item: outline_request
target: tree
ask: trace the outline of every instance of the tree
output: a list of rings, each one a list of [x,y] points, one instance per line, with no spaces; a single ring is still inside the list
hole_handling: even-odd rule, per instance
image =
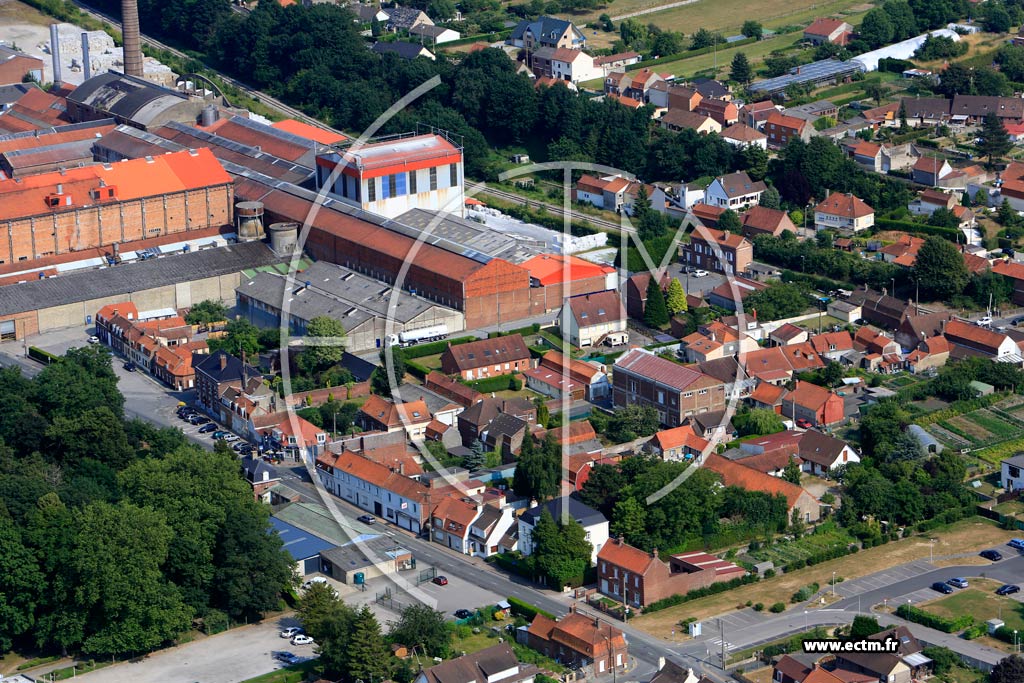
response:
[[[868,616],[858,615],[854,619],[851,625],[850,632],[850,639],[855,640],[862,640],[883,630],[876,618]]]
[[[673,315],[686,311],[688,307],[686,298],[686,294],[681,283],[677,278],[673,278],[670,282],[666,297],[666,304],[670,313]]]
[[[994,112],[990,112],[984,117],[981,130],[979,135],[980,141],[977,146],[979,154],[988,158],[988,162],[991,167],[994,157],[1000,157],[1008,153],[1013,146],[1008,133],[998,117]]]
[[[310,343],[308,340],[299,356],[299,364],[304,369],[311,372],[320,371],[340,362],[344,353],[343,341],[347,335],[342,322],[329,316],[317,316],[310,320],[306,329],[306,339],[312,338],[323,341]]]
[[[392,377],[397,386],[403,384],[406,371],[405,356],[402,347],[395,346],[388,349],[382,349],[380,353],[380,364],[371,374],[371,386],[373,393],[387,397],[391,397]],[[390,350],[391,364],[388,363],[388,354]],[[390,367],[393,372],[388,372]]]
[[[237,357],[257,355],[261,351],[260,336],[260,330],[248,321],[243,319],[230,321],[225,328],[225,335],[218,339],[208,340],[211,352],[220,350]]]
[[[904,0],[887,0],[882,7],[889,19],[893,27],[893,41],[901,41],[915,36],[919,33],[915,16],[913,11],[909,4]]]
[[[433,19],[442,22],[449,20],[456,16],[457,9],[455,3],[451,0],[431,0],[427,6],[427,14]]]
[[[11,651],[14,639],[30,632],[35,623],[35,614],[39,598],[47,589],[36,559],[30,549],[24,545],[21,533],[12,520],[4,515],[0,506],[0,652]]]
[[[839,385],[845,375],[845,371],[842,365],[835,361],[830,361],[822,370],[821,378],[826,387],[835,387]]]
[[[752,180],[759,181],[764,180],[768,173],[769,167],[769,159],[767,151],[763,148],[757,145],[747,145],[740,150],[738,162],[740,168],[746,171]]]
[[[944,207],[940,207],[933,212],[928,218],[927,223],[934,226],[943,227],[953,229],[959,229],[960,221],[954,212]]]
[[[920,287],[922,297],[932,297],[927,300],[947,300],[964,291],[970,275],[962,256],[954,244],[942,238],[936,237],[928,237],[920,249],[913,267],[913,274]]]
[[[326,583],[313,583],[303,594],[297,606],[297,615],[306,633],[322,644],[330,640],[332,636],[346,634],[355,615],[354,611],[342,602],[333,587]]]
[[[228,309],[222,302],[211,300],[204,300],[194,305],[185,316],[185,320],[188,324],[206,326],[218,322],[226,320],[228,316]]]
[[[381,681],[388,673],[389,652],[382,636],[380,626],[373,612],[364,604],[357,614],[352,624],[348,643],[344,644],[347,650],[345,673],[348,681]]]
[[[801,480],[801,472],[800,465],[793,456],[790,456],[789,460],[784,469],[782,477],[785,480],[791,483],[799,485]]]
[[[936,90],[948,97],[952,97],[958,94],[963,95],[972,95],[976,94],[973,71],[969,67],[957,62],[952,62],[940,74],[940,83]]]
[[[938,646],[930,646],[922,649],[922,654],[932,660],[932,672],[938,676],[942,676],[951,670],[952,668],[960,665],[962,660],[959,655],[946,647]]]
[[[670,318],[664,295],[661,289],[657,278],[652,276],[649,280],[647,288],[647,296],[644,311],[644,321],[650,328],[661,329],[668,325]]]
[[[905,101],[901,100],[900,105],[898,111],[898,116],[900,127],[899,126],[900,132],[905,132],[909,129],[909,125],[907,119],[907,111]]]
[[[519,495],[542,501],[557,495],[561,478],[561,468],[560,447],[554,440],[554,434],[549,432],[544,443],[538,446],[532,435],[527,433],[523,441],[513,479],[513,490]]]
[[[742,228],[742,224],[738,214],[733,209],[726,209],[719,218],[718,223],[718,228],[723,231],[736,233],[740,232]]]
[[[1016,225],[1020,221],[1020,217],[1014,209],[1010,205],[1007,198],[1004,198],[997,212],[997,219],[1002,226],[1009,227]]]
[[[796,316],[804,311],[808,306],[808,299],[805,286],[797,283],[772,282],[767,288],[750,295],[743,302],[744,309],[750,311],[757,310],[757,317],[762,320],[774,320]]]
[[[732,58],[730,73],[730,78],[734,81],[742,85],[748,85],[753,79],[753,70],[747,57],[744,52],[739,52]]]
[[[629,404],[615,412],[609,423],[606,435],[609,439],[617,443],[622,443],[634,440],[638,438],[652,435],[658,430],[659,422],[657,411],[651,406],[635,404]]]
[[[446,615],[426,605],[414,605],[407,606],[403,611],[399,621],[393,624],[389,636],[390,640],[408,646],[416,646],[429,657],[437,657],[448,658],[450,649],[451,633],[446,622]]]
[[[895,29],[886,11],[882,8],[877,7],[868,12],[864,17],[858,31],[861,40],[865,41],[871,48],[875,49],[892,42]]]
[[[685,41],[684,37],[681,33],[674,31],[662,31],[655,36],[651,46],[651,53],[660,57],[678,54],[684,51],[685,47]]]
[[[784,430],[785,426],[780,416],[771,409],[757,408],[745,412],[737,413],[732,421],[740,436],[763,435],[773,434]]]
[[[880,83],[876,82],[872,82],[865,85],[865,94],[876,102],[875,103],[880,105],[882,99],[885,95],[887,91],[885,87]]]
[[[990,683],[1024,683],[1024,658],[1016,654],[1012,654],[1002,659],[992,670],[989,677]]]
[[[695,50],[713,46],[717,43],[724,42],[724,38],[718,33],[714,33],[704,28],[700,28],[693,34],[692,38],[691,49]]]
[[[590,564],[593,547],[586,537],[586,531],[576,520],[571,518],[556,521],[548,509],[544,508],[532,532],[532,554],[536,567],[548,580],[552,587],[560,588],[578,578],[582,578],[586,569]]]
[[[597,464],[593,468],[580,493],[580,498],[583,503],[602,512],[606,517],[610,517],[613,509],[621,493],[627,482],[626,478],[617,466],[606,464]]]
[[[760,206],[771,209],[780,210],[781,208],[781,197],[778,190],[772,185],[768,185],[766,189],[762,194],[759,203]]]
[[[913,55],[917,59],[928,61],[942,59],[948,59],[960,56],[966,53],[968,49],[967,43],[960,41],[956,41],[952,38],[947,36],[938,36],[928,35],[923,43]]]
[[[745,20],[741,29],[741,34],[746,37],[760,40],[763,34],[763,28],[761,24],[755,20]]]
[[[623,536],[630,545],[643,546],[646,535],[646,510],[633,496],[619,501],[615,504],[611,518],[610,530],[613,537]]]
[[[986,10],[984,14],[984,27],[985,31],[993,33],[1008,33],[1011,27],[1011,18],[1008,12],[1001,5],[995,4],[991,4]]]

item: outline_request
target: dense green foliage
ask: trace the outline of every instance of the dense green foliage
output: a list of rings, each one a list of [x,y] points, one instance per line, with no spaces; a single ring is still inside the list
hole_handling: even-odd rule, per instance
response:
[[[890,280],[895,276],[898,285],[907,277],[905,272],[893,264],[863,259],[852,253],[829,248],[822,248],[810,240],[799,242],[790,233],[786,232],[780,237],[760,236],[754,239],[754,258],[785,269],[821,275],[840,282],[865,283],[876,289],[891,287]]]
[[[180,432],[123,420],[123,402],[108,354],[98,347],[73,350],[30,381],[11,368],[0,371],[5,400],[0,412],[0,609],[0,651],[20,645],[106,656],[147,652],[173,640],[190,626],[192,618],[223,613],[237,620],[254,618],[279,605],[280,592],[292,582],[291,562],[276,535],[269,533],[266,509],[254,502],[249,487],[239,475],[235,455],[225,448],[210,453],[187,443]]]
[[[228,315],[228,308],[221,301],[205,300],[194,305],[185,316],[186,322],[192,325],[207,325],[227,320]]]
[[[554,432],[549,432],[543,442],[538,444],[530,432],[525,435],[517,461],[513,482],[513,489],[517,494],[541,501],[554,497],[558,492],[561,479],[561,447],[555,440]]]

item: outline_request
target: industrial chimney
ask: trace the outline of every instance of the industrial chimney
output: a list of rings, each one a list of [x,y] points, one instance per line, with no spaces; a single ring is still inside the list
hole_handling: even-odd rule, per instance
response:
[[[58,86],[62,85],[60,56],[59,49],[59,45],[58,24],[50,24],[50,48],[52,60],[53,74],[53,82],[54,86]]]
[[[143,78],[143,59],[141,49],[140,29],[137,0],[121,0],[124,67],[124,74],[132,76]]]
[[[84,80],[89,80],[91,77],[91,61],[89,49],[89,36],[87,32],[81,32],[81,41],[83,60],[83,72]]]

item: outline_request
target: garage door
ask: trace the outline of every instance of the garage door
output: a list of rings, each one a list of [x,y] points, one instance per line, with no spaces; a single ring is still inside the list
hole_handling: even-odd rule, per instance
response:
[[[8,321],[0,322],[0,341],[15,340],[15,321],[12,320]]]
[[[302,561],[302,572],[304,576],[315,573],[320,572],[320,560],[319,555]]]

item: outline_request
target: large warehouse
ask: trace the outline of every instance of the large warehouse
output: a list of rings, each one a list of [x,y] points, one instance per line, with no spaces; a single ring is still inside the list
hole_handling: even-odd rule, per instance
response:
[[[451,334],[465,329],[463,313],[405,292],[394,293],[394,287],[335,264],[320,261],[299,273],[290,281],[282,273],[260,272],[237,288],[236,295],[239,311],[258,327],[278,327],[283,313],[287,315],[291,332],[300,335],[305,334],[309,321],[316,317],[325,316],[341,321],[346,331],[346,351],[360,353],[384,346],[386,335],[444,324]]]
[[[27,261],[99,247],[232,224],[233,192],[232,179],[208,149],[198,149],[108,164],[97,164],[14,179],[0,179],[0,264]]]

